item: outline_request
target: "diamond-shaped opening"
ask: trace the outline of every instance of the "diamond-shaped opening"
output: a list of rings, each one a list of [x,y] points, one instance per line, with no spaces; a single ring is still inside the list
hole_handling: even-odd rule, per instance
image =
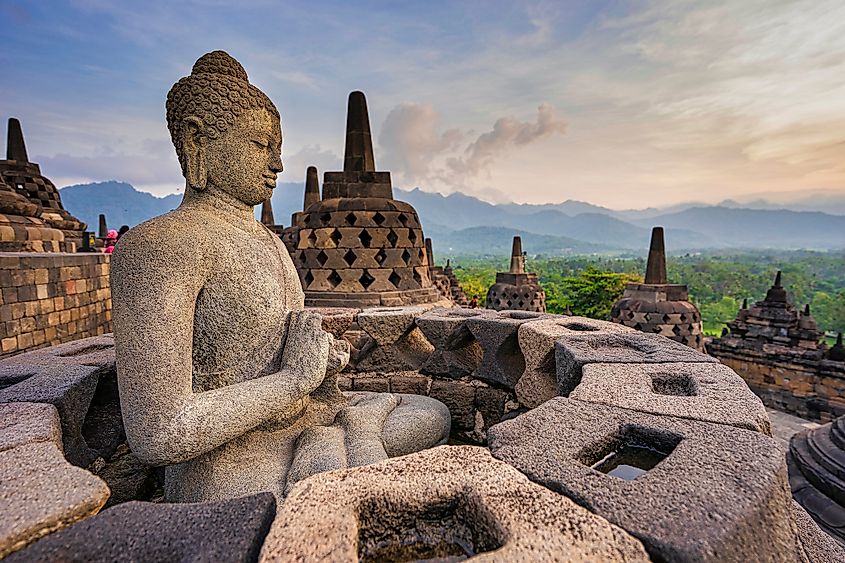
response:
[[[578,457],[582,463],[599,472],[625,480],[633,480],[648,472],[669,456],[682,440],[682,436],[667,431],[631,424],[627,424],[616,432],[582,449]]]
[[[329,224],[329,223],[331,219],[331,214],[329,213],[322,213],[320,216],[320,221],[325,225]]]
[[[304,277],[305,286],[306,288],[311,285],[314,279],[313,275],[311,271],[307,271]]]
[[[669,322],[671,318],[668,314],[664,314],[662,318],[663,322],[667,323]]]
[[[359,282],[365,290],[376,280],[373,276],[369,274],[369,272],[365,270],[359,279]]]
[[[415,269],[413,273],[413,277],[416,282],[419,286],[422,286],[422,277],[419,272]]]
[[[300,252],[298,256],[298,258],[299,262],[303,265],[306,263],[307,259],[305,252]]]
[[[408,218],[404,213],[400,213],[398,217],[399,222],[404,226],[407,226]]]
[[[682,330],[681,326],[680,325],[676,325],[674,326],[673,326],[672,330],[675,335],[678,336],[681,334]]]
[[[675,373],[656,373],[651,375],[653,393],[661,395],[680,396],[698,396],[698,385],[697,381],[688,375]]]
[[[342,234],[340,232],[336,227],[331,234],[330,237],[333,242],[337,245],[339,244],[342,238]]]
[[[355,214],[350,212],[350,213],[346,215],[345,219],[347,224],[351,226],[354,226],[357,220],[357,218]]]
[[[357,256],[350,248],[343,257],[345,262],[350,266],[354,263],[357,258]]]
[[[394,271],[389,275],[388,279],[394,286],[398,288],[401,281],[401,277]]]
[[[382,265],[386,259],[387,257],[386,253],[384,249],[380,249],[374,258],[376,262],[380,265]]]
[[[341,277],[336,271],[332,271],[330,275],[327,277],[327,281],[331,284],[333,288],[337,287],[342,281]]]
[[[376,212],[376,213],[373,217],[373,222],[374,220],[375,224],[379,226],[383,224],[386,219],[380,212]]]
[[[409,229],[409,232],[408,237],[412,244],[416,243],[417,237],[416,233],[413,229]]]
[[[398,240],[398,235],[391,229],[388,234],[386,238],[390,243],[392,247],[395,247]]]
[[[309,243],[309,246],[313,248],[316,245],[317,239],[316,233],[312,230],[309,235],[307,239]]]
[[[369,248],[372,240],[372,237],[365,228],[358,236],[358,237],[364,248]]]
[[[407,250],[408,249],[404,250],[401,256],[402,260],[407,264],[409,264],[409,259],[410,261],[411,255]]]
[[[418,253],[419,259],[421,263],[422,263],[425,257],[425,253],[421,248]],[[430,264],[428,265],[432,266],[435,264]]]
[[[679,318],[681,322],[687,322],[687,315],[682,313]]]
[[[324,266],[326,262],[327,262],[329,257],[328,256],[325,252],[321,250],[317,256],[316,258],[320,266]]]

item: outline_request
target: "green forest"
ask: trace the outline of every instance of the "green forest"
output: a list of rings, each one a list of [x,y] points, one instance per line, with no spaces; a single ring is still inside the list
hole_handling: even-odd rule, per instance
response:
[[[820,328],[830,333],[845,332],[845,252],[824,252],[797,251],[793,252],[762,252],[690,254],[667,258],[669,282],[688,284],[691,299],[701,310],[705,334],[719,334],[726,323],[735,317],[745,298],[751,303],[762,299],[773,282],[777,270],[782,270],[784,285],[792,302],[800,308],[809,303]],[[607,320],[614,302],[621,297],[626,283],[640,281],[645,270],[645,259],[641,257],[613,257],[593,255],[568,257],[526,257],[529,271],[536,272],[546,293],[548,312],[561,313],[569,306],[574,314]],[[510,257],[486,258],[452,256],[455,273],[468,296],[476,296],[482,304],[487,290],[494,282],[496,271],[506,271]]]

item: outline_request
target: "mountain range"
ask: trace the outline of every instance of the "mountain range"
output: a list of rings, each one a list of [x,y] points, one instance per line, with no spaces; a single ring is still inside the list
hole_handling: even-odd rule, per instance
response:
[[[813,211],[796,211],[784,209],[745,208],[734,202],[711,205],[693,203],[669,208],[619,211],[573,200],[555,204],[492,204],[461,193],[454,193],[447,196],[415,189],[409,191],[394,187],[394,196],[413,205],[419,213],[426,236],[432,237],[438,255],[498,255],[509,250],[511,236],[521,234],[526,250],[533,254],[559,255],[592,253],[633,252],[642,253],[648,246],[650,227],[657,225],[665,227],[667,250],[675,252],[715,249],[845,249],[845,216]],[[96,230],[98,214],[105,213],[110,229],[125,224],[132,226],[176,207],[181,200],[181,193],[160,198],[138,190],[126,183],[111,181],[99,183],[69,186],[59,190],[65,209],[89,224],[89,230]],[[272,198],[276,223],[289,224],[291,213],[301,209],[304,187],[298,183],[279,183]]]

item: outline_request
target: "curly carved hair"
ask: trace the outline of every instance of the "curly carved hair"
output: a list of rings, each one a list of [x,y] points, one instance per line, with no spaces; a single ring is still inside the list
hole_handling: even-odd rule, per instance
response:
[[[205,54],[197,60],[192,69],[191,75],[181,79],[172,87],[167,96],[166,107],[167,123],[183,172],[187,169],[182,144],[182,130],[185,118],[192,116],[200,118],[208,126],[206,132],[209,137],[216,138],[234,124],[237,117],[249,109],[265,109],[278,119],[279,113],[272,101],[260,90],[248,82],[248,77],[242,65],[227,53],[219,50]]]

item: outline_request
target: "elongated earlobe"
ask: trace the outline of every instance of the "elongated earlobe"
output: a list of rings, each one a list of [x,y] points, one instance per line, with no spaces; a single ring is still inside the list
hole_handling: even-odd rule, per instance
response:
[[[207,182],[207,172],[205,154],[205,147],[203,130],[205,126],[203,122],[198,117],[190,116],[184,119],[182,146],[185,157],[185,176],[189,186],[196,190],[202,190],[206,188]]]

